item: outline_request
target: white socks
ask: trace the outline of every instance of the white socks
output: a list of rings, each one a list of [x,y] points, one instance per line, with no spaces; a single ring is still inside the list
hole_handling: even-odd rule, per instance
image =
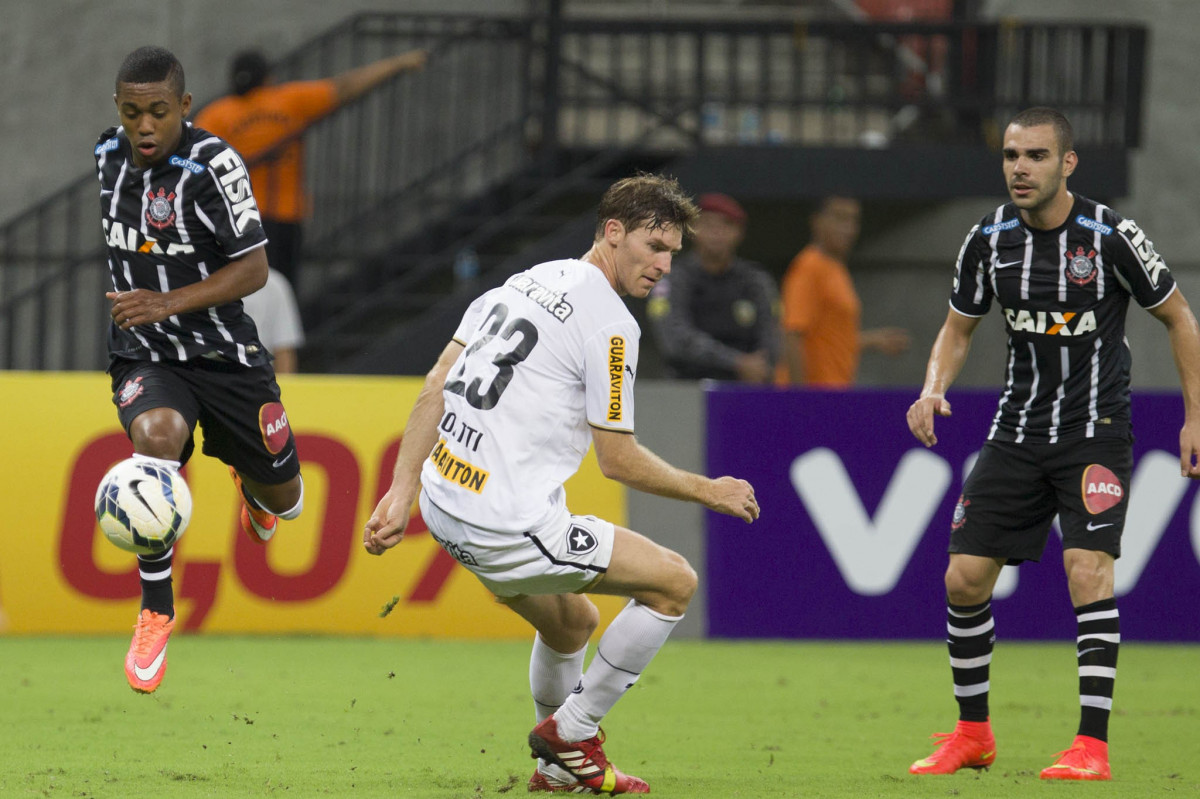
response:
[[[529,669],[530,690],[535,704],[536,720],[538,724],[556,711],[580,682],[587,646],[582,647],[576,653],[563,654],[546,645],[539,635],[535,634]]]
[[[597,735],[600,720],[608,713],[625,691],[636,683],[642,672],[665,642],[676,625],[683,617],[665,616],[631,600],[607,628],[600,641],[596,653],[583,676],[581,691],[569,694],[555,715],[559,736],[568,741],[582,740]]]

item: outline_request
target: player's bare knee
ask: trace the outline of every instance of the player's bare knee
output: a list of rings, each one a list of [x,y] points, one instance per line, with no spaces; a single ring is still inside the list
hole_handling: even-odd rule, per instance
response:
[[[577,604],[573,608],[563,632],[571,636],[576,646],[568,651],[576,651],[588,641],[599,625],[600,619],[599,609],[591,602]]]
[[[544,643],[553,650],[565,654],[575,653],[585,646],[599,625],[600,615],[596,606],[589,600],[582,597],[583,601],[573,602],[560,614],[555,618],[552,626],[542,625],[538,627],[538,633]]]
[[[980,604],[986,601],[991,594],[992,587],[989,581],[983,579],[966,571],[952,566],[945,574],[945,586],[948,601],[952,604],[962,606],[968,606]]]
[[[1099,558],[1077,558],[1069,561],[1066,568],[1069,589],[1074,605],[1079,606],[1111,597],[1114,592],[1114,580],[1112,570]]]
[[[133,435],[131,439],[135,450],[138,454],[161,459],[175,461],[179,461],[183,450],[183,443],[170,428],[163,426],[147,426]]]
[[[655,611],[671,616],[680,616],[684,614],[698,587],[698,575],[685,558],[671,551],[667,561],[670,565],[659,588],[657,602],[653,604],[647,602]]]

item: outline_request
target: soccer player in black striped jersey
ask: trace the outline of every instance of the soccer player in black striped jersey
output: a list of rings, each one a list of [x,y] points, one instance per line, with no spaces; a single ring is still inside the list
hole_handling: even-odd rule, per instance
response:
[[[185,90],[183,68],[173,54],[160,47],[141,47],[128,55],[118,71],[114,98],[121,125],[104,131],[95,147],[101,216],[113,291],[106,293],[112,319],[108,339],[113,400],[136,456],[178,470],[192,455],[197,422],[204,431],[204,453],[226,462],[241,495],[243,528],[256,542],[265,542],[276,530],[278,517],[294,519],[302,508],[303,487],[295,445],[268,353],[239,299],[263,286],[267,276],[266,240],[242,158],[222,140],[185,122],[192,98]],[[143,601],[124,668],[132,688],[145,694],[158,688],[166,668],[166,645],[175,621],[171,572],[173,549],[164,554],[138,557]]]
[[[1002,168],[1011,200],[983,218],[969,233],[958,260],[948,316],[933,346],[921,395],[906,413],[910,430],[925,446],[935,445],[934,417],[952,414],[946,393],[964,363],[973,332],[994,302],[1000,305],[1008,330],[1006,385],[980,457],[966,482],[952,521],[946,582],[950,660],[960,719],[954,732],[943,735],[936,752],[910,766],[914,774],[940,774],[992,765],[996,749],[988,718],[989,669],[995,637],[989,599],[1003,565],[1040,559],[1054,515],[1059,516],[1063,539],[1063,560],[1078,626],[1077,651],[1081,721],[1073,744],[1040,774],[1043,779],[1110,780],[1107,739],[1120,637],[1114,590],[1114,561],[1119,556],[1132,466],[1130,403],[1130,356],[1123,331],[1130,297],[1164,323],[1180,375],[1185,417],[1180,436],[1182,476],[1200,478],[1200,335],[1194,315],[1163,261],[1139,226],[1104,205],[1071,193],[1065,184],[1078,162],[1069,121],[1055,109],[1033,108],[1017,114],[1005,130]]]

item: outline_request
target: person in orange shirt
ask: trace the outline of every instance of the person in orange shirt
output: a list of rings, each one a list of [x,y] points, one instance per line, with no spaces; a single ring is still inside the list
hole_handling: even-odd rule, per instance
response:
[[[909,336],[906,330],[893,327],[860,330],[861,303],[845,262],[859,235],[861,214],[861,204],[853,198],[833,196],[824,199],[811,219],[813,239],[792,261],[783,279],[781,297],[782,355],[776,375],[778,385],[801,384],[826,387],[844,388],[854,385],[861,351],[870,348],[892,356],[908,348]]]
[[[267,254],[269,264],[297,286],[302,224],[308,214],[303,171],[304,154],[301,133],[317,120],[400,72],[422,69],[426,60],[425,50],[413,50],[349,70],[327,79],[273,84],[269,64],[263,54],[256,50],[239,53],[232,61],[230,75],[232,93],[207,105],[195,118],[195,126],[219,136],[233,146],[250,165],[251,182],[262,217],[262,225],[268,237]]]

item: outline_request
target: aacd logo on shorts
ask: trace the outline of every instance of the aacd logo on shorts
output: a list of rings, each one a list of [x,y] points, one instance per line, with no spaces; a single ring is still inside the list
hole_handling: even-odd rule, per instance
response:
[[[259,422],[265,448],[273,455],[277,455],[287,443],[290,432],[287,417],[282,404],[277,402],[272,402],[261,406],[259,412]]]
[[[1120,503],[1124,495],[1124,490],[1119,480],[1113,472],[1107,468],[1098,464],[1091,464],[1084,470],[1082,480],[1082,497],[1086,510],[1091,514],[1098,514]]]
[[[585,555],[593,551],[597,546],[597,542],[593,534],[589,531],[581,527],[573,525],[567,534],[568,553],[575,556],[580,556]]]

